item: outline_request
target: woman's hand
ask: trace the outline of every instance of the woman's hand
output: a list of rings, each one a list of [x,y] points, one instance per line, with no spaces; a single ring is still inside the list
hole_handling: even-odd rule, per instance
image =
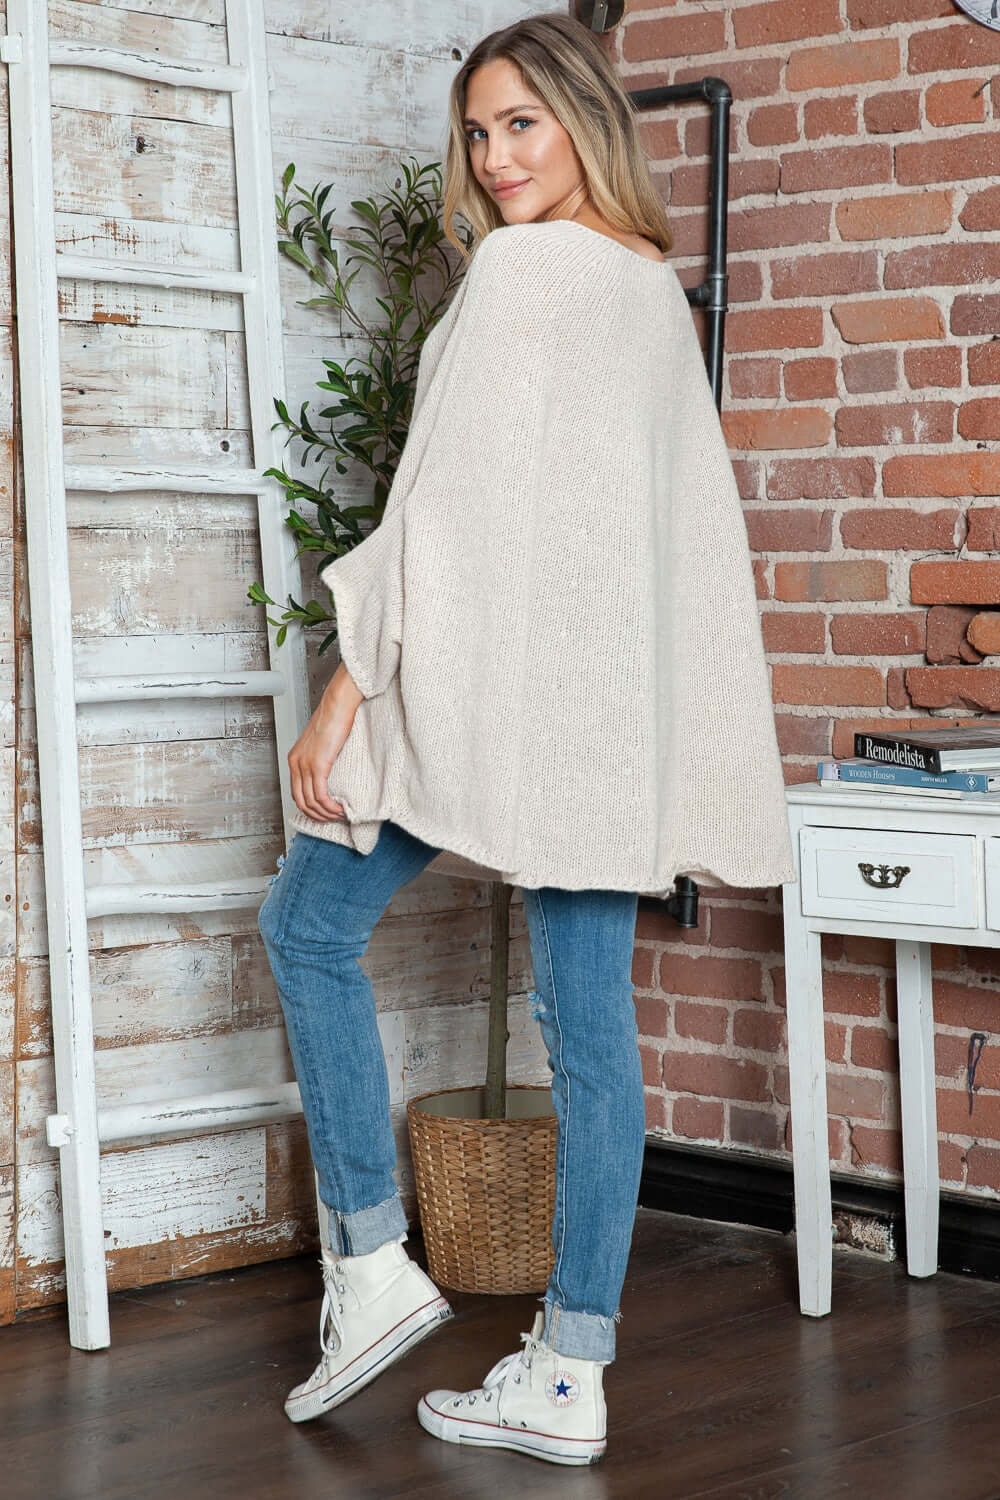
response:
[[[319,822],[344,820],[344,807],[330,797],[327,785],[331,769],[350,733],[358,706],[364,698],[341,661],[308,724],[288,755],[293,799],[301,812]]]

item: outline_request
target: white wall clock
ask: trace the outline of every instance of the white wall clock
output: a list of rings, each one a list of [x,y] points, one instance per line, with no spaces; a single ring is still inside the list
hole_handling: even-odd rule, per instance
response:
[[[959,8],[974,20],[994,30],[1000,31],[1000,0],[954,0]]]

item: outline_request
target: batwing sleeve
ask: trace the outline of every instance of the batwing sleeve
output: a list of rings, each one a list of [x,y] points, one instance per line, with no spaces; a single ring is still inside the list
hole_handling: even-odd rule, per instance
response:
[[[398,670],[401,655],[404,608],[404,497],[413,482],[417,442],[423,422],[421,414],[439,352],[455,322],[469,272],[452,301],[428,335],[421,350],[409,432],[387,499],[381,522],[361,543],[323,569],[320,576],[333,595],[340,655],[358,689],[367,700],[384,692]]]
[[[324,569],[321,576],[333,594],[341,659],[360,692],[368,700],[385,691],[398,669],[402,640],[403,602],[403,557],[404,537],[401,513],[386,514],[381,522],[365,540]]]
[[[477,444],[463,428],[469,413],[479,429],[493,420],[497,430],[488,437],[493,446],[503,441],[503,395],[505,385],[519,376],[518,362],[539,338],[539,304],[549,315],[560,299],[525,297],[526,286],[540,292],[560,253],[558,247],[530,233],[531,225],[496,228],[481,242],[448,309],[429,334],[422,348],[411,425],[379,525],[355,548],[323,569],[321,576],[333,594],[342,661],[366,699],[384,692],[399,669],[404,637],[407,528],[418,508],[434,501],[434,488],[446,481],[447,459],[454,463],[457,447],[469,467],[476,463]]]

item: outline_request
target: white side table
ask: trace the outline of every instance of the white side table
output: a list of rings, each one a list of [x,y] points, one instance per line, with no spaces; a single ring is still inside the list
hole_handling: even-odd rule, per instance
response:
[[[799,880],[783,887],[789,1061],[796,1233],[801,1312],[820,1317],[831,1307],[832,1223],[820,937],[824,931],[895,938],[907,1256],[907,1272],[923,1278],[937,1269],[939,1187],[930,944],[935,941],[987,946],[1000,945],[1000,806],[982,802],[863,791],[828,791],[813,783],[788,787],[787,802]]]

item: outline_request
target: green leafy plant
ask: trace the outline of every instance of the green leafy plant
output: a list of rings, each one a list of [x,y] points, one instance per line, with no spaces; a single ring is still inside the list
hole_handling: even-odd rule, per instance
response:
[[[442,181],[439,162],[420,166],[412,157],[390,191],[350,203],[362,222],[343,235],[335,236],[330,184],[307,191],[296,185],[294,163],[286,167],[275,203],[280,252],[303,270],[318,291],[302,303],[360,338],[362,353],[341,363],[324,358],[324,376],[316,382],[327,403],[314,415],[305,401],[295,417],[281,398],[274,401],[278,422],[289,433],[285,444],[299,440],[303,465],[322,465],[315,478],[276,467],[266,471],[283,487],[289,507],[286,523],[295,535],[298,555],[315,554],[317,573],[365,539],[362,520],[378,526],[407,436],[422,342],[447,305],[464,271],[449,257],[440,218]],[[510,885],[491,882],[491,964],[485,1118],[503,1119],[505,1112]],[[320,645],[320,655],[337,640],[336,620],[329,604],[288,598],[278,618],[268,616],[281,646],[289,628],[331,626]],[[370,472],[373,497],[368,505],[342,505],[337,498],[331,473],[345,475],[353,464]],[[374,301],[385,321],[371,326],[352,300],[352,286],[366,268],[377,286]],[[251,602],[281,609],[258,582],[248,589]],[[311,508],[314,519],[303,515],[300,506]],[[471,249],[471,230],[462,241]]]
[[[450,300],[462,273],[440,224],[441,174],[439,162],[422,165],[413,158],[401,164],[394,188],[350,203],[361,223],[336,235],[330,184],[305,191],[295,180],[295,164],[287,166],[275,201],[280,253],[301,268],[317,291],[300,304],[331,318],[335,331],[358,337],[362,353],[344,360],[323,359],[324,374],[316,383],[325,404],[315,412],[306,400],[295,415],[281,397],[274,400],[278,426],[287,429],[286,445],[297,439],[303,469],[293,473],[282,467],[266,470],[283,488],[289,507],[285,522],[295,535],[298,556],[315,555],[316,573],[357,545],[380,520],[407,435],[422,343]],[[282,610],[279,617],[268,616],[282,645],[290,625],[310,628],[331,626],[318,648],[322,655],[338,637],[332,602],[286,600],[282,607],[256,582],[248,590],[251,602]],[[346,475],[353,466],[369,472],[372,484],[371,503],[348,505],[338,501],[333,474]],[[361,286],[374,291],[373,301],[383,317],[373,324],[358,306],[353,284],[365,273]]]

